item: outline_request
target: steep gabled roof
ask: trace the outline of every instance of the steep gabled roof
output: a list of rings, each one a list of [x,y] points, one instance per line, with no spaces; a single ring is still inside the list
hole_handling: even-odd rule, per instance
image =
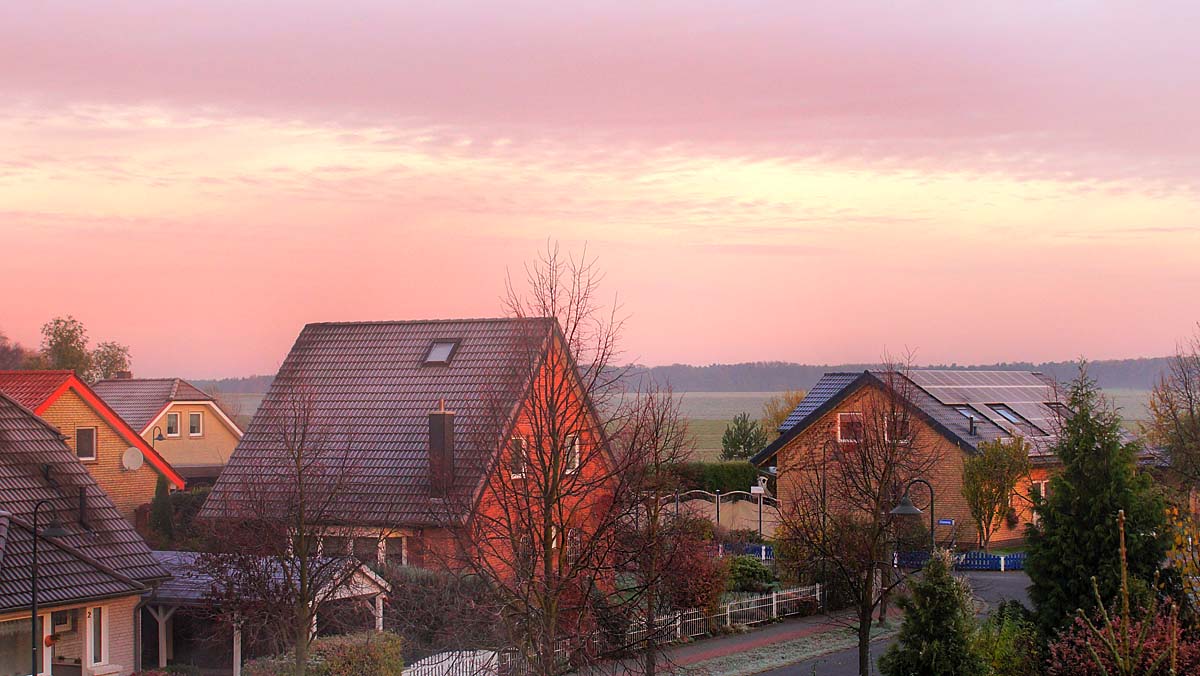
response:
[[[454,320],[309,324],[302,330],[249,427],[226,466],[205,505],[203,517],[234,516],[256,482],[283,471],[279,436],[273,432],[287,416],[287,401],[302,387],[311,403],[315,428],[336,438],[352,452],[350,475],[333,511],[342,523],[379,526],[434,525],[448,505],[465,505],[477,494],[493,461],[500,431],[492,435],[488,444],[470,432],[490,425],[499,415],[514,417],[527,395],[531,359],[543,359],[553,337],[560,336],[553,319],[472,319]],[[443,503],[430,496],[428,415],[444,400],[446,409],[455,412],[455,492]],[[448,364],[425,363],[435,342],[455,342]]]
[[[178,472],[120,416],[85,383],[69,370],[42,371],[28,370],[24,371],[0,371],[0,390],[25,407],[40,415],[64,393],[69,389],[73,390],[128,443],[138,448],[149,463],[179,490],[186,488],[186,482]]]
[[[911,386],[908,395],[914,410],[942,435],[963,449],[974,450],[979,443],[1020,434],[1033,441],[1031,454],[1041,454],[1052,437],[1056,413],[1046,403],[1058,401],[1058,388],[1054,381],[1038,373],[1010,371],[938,370],[915,369],[906,373]],[[858,389],[867,385],[885,386],[879,372],[866,371],[857,374],[827,373],[789,416],[779,437],[751,459],[756,465],[770,461],[776,452]],[[1015,412],[1024,421],[1013,424],[999,412],[1003,406]],[[971,433],[971,420],[958,410],[964,407],[975,419],[975,431]]]
[[[163,579],[168,575],[153,559],[146,544],[120,513],[56,430],[36,415],[0,392],[0,509],[10,513],[19,521],[30,521],[36,502],[46,499],[69,533],[58,540],[60,544],[83,555],[116,573],[141,582],[151,582]],[[86,524],[79,521],[79,498],[81,490],[86,497],[87,513]],[[42,507],[42,518],[49,518],[48,508]],[[11,524],[8,529],[10,536],[13,531]]]
[[[115,570],[60,540],[41,538],[38,544],[38,602],[44,607],[139,594],[147,589],[145,585]],[[31,590],[33,531],[30,523],[5,511],[0,511],[0,613],[28,609],[31,605]],[[44,528],[46,524],[44,518],[38,529]]]
[[[138,379],[124,378],[103,380],[94,384],[93,389],[123,418],[135,429],[141,432],[171,403],[177,401],[214,401],[212,397],[184,380],[177,378]]]

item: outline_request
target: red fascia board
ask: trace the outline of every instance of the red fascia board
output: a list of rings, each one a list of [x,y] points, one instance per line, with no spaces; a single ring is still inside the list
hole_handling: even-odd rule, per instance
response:
[[[185,490],[186,482],[168,462],[163,458],[136,432],[84,383],[72,374],[53,394],[33,412],[39,415],[69,389],[72,389],[91,406],[116,430],[142,452],[146,459],[179,490]]]

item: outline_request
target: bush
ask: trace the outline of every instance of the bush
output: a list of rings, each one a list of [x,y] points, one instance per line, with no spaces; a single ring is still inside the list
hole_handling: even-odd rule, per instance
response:
[[[1029,610],[1016,601],[1004,601],[979,628],[974,641],[976,651],[988,666],[990,676],[1036,676],[1042,673],[1039,637]]]
[[[730,591],[747,592],[764,592],[772,589],[776,580],[774,574],[758,558],[751,556],[737,556],[730,559],[729,576],[727,586]]]
[[[448,649],[469,649],[494,647],[501,639],[501,628],[489,621],[499,604],[491,593],[485,581],[479,577],[411,567],[388,565],[382,573],[392,588],[385,610],[385,627],[403,636],[405,656],[409,661]]]
[[[1163,612],[1152,618],[1135,620],[1128,626],[1129,636],[1137,638],[1145,628],[1146,632],[1139,663],[1135,666],[1136,673],[1148,676],[1165,676],[1170,673],[1185,674],[1200,673],[1200,643],[1183,636],[1177,624],[1172,625],[1168,613]],[[1091,676],[1102,673],[1096,662],[1098,657],[1108,673],[1117,673],[1110,652],[1101,646],[1101,641],[1080,616],[1049,645],[1049,660],[1046,672],[1052,676]],[[1164,653],[1168,653],[1172,642],[1176,643],[1178,651],[1176,669],[1170,670],[1169,657],[1163,658]],[[1123,617],[1113,616],[1113,628],[1120,636],[1125,630]],[[1147,621],[1152,622],[1149,627],[1144,626]]]
[[[754,465],[745,461],[734,461],[730,462],[690,462],[680,463],[675,466],[675,471],[680,480],[680,491],[699,489],[714,493],[718,491],[725,493],[736,491],[749,491],[750,487],[757,484],[758,472]]]
[[[391,632],[371,632],[317,638],[311,643],[309,663],[305,672],[313,676],[401,676],[403,670],[402,639]],[[243,672],[246,676],[290,676],[292,672],[292,661],[286,655],[251,660],[244,665]]]

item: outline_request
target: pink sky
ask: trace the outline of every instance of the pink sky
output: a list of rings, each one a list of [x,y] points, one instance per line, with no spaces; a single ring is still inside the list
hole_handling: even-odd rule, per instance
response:
[[[1195,3],[900,3],[820,8],[779,0],[755,3],[251,3],[242,2],[6,3],[0,7],[0,285],[0,332],[36,346],[39,325],[54,315],[74,314],[99,338],[129,343],[138,375],[219,376],[274,372],[303,323],[312,321],[496,315],[506,270],[516,270],[551,238],[596,254],[630,318],[624,346],[630,359],[647,363],[782,360],[809,362],[861,361],[913,347],[920,362],[978,362],[1162,355],[1200,320],[1200,45],[1193,37],[1200,15]]]

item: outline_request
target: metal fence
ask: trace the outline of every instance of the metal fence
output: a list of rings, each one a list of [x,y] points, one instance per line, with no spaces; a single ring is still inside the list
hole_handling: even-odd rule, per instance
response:
[[[962,571],[1013,571],[1024,570],[1026,556],[1025,552],[1002,555],[985,554],[981,552],[954,553],[953,558],[954,569]],[[912,569],[923,567],[928,561],[930,557],[929,552],[923,551],[899,552],[894,555],[893,564],[896,567]]]
[[[823,607],[822,587],[818,584],[743,597],[723,603],[712,613],[702,609],[689,609],[655,617],[653,636],[658,644],[667,644],[706,635],[734,625],[753,625],[784,617],[816,611]],[[419,661],[404,670],[403,676],[515,676],[532,671],[526,659],[516,650],[498,651],[461,651],[441,653]],[[640,650],[651,636],[649,624],[643,620],[635,620],[626,632],[624,645],[631,650]],[[556,652],[556,659],[568,663],[573,652],[586,649],[599,643],[596,638],[566,640]]]

